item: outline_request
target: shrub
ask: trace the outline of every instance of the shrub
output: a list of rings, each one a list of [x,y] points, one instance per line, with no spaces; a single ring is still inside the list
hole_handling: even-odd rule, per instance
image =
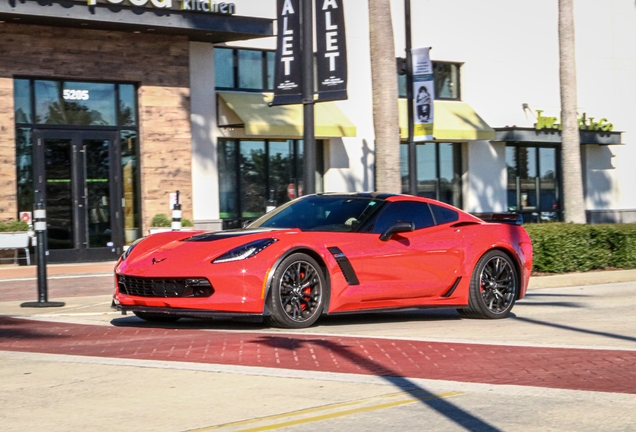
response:
[[[157,214],[152,218],[151,223],[151,227],[172,227],[172,219],[165,214],[161,213],[162,214]],[[181,218],[181,227],[192,227],[193,223],[187,218]]]
[[[524,226],[532,240],[534,253],[533,270],[537,272],[559,273],[611,268],[636,268],[636,224],[596,225],[583,225],[560,223],[530,224]]]
[[[26,222],[19,220],[13,220],[5,222],[0,221],[0,232],[17,232],[28,231],[29,226]]]
[[[161,213],[156,215],[152,218],[151,222],[151,226],[154,227],[171,227],[172,220],[165,214]]]

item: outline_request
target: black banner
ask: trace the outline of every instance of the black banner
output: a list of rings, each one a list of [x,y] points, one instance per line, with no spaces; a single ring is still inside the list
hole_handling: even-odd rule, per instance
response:
[[[317,49],[316,57],[317,65],[318,101],[337,100],[347,99],[347,59],[344,15],[343,6],[344,0],[315,0],[315,10]]]
[[[302,103],[301,41],[300,26],[300,9],[299,0],[277,0],[277,45],[275,71],[274,98],[270,105],[298,104]]]

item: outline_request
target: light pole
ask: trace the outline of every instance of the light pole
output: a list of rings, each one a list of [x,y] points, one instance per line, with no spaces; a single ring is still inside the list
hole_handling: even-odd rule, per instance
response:
[[[412,47],[411,32],[411,0],[405,0],[404,4],[405,16],[405,40],[406,62],[407,105],[408,121],[408,163],[409,181],[408,192],[413,195],[417,195],[417,175],[416,146],[414,139],[414,107],[412,57],[411,51]]]
[[[314,114],[315,107],[314,98],[314,65],[313,42],[313,13],[312,8],[313,4],[313,0],[301,0],[301,14],[302,24],[301,29],[302,40],[301,44],[302,48],[302,64],[303,76],[302,80],[303,124],[303,132],[304,162],[303,166],[304,176],[303,195],[316,193],[315,175],[316,167],[316,148]]]

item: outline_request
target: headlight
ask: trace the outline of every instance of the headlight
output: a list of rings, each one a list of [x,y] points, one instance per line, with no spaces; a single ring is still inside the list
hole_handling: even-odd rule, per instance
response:
[[[143,237],[134,241],[124,252],[121,256],[121,261],[126,260],[126,259],[131,253],[135,246],[141,242],[144,238]]]
[[[246,259],[254,256],[267,247],[277,241],[277,239],[269,238],[267,239],[262,239],[251,242],[235,248],[213,260],[212,263],[222,263],[236,261]]]

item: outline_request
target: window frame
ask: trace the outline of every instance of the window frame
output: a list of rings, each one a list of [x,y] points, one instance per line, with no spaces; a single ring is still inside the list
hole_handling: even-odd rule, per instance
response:
[[[216,77],[217,72],[215,68],[215,89],[221,91],[234,91],[238,90],[248,92],[269,92],[273,91],[273,82],[271,88],[268,78],[268,67],[269,63],[268,54],[273,52],[275,55],[275,50],[269,50],[253,48],[232,47],[220,46],[215,46],[215,59],[217,50],[226,50],[232,52],[232,67],[233,81],[234,85],[230,87],[226,86],[219,86],[218,87]],[[261,61],[261,77],[262,84],[261,88],[245,88],[240,86],[240,71],[239,52],[241,51],[259,52]]]
[[[515,191],[516,202],[513,208],[508,201],[508,197],[509,193],[512,189],[508,186],[511,184],[508,174],[509,170],[506,156],[506,206],[508,211],[512,213],[521,215],[525,223],[542,222],[542,213],[555,213],[554,219],[547,218],[548,220],[563,221],[563,195],[561,155],[561,146],[550,144],[522,143],[510,143],[506,145],[506,149],[510,148],[514,149]],[[534,162],[536,171],[535,182],[535,206],[530,207],[525,212],[521,205],[522,198],[521,177],[518,163],[519,159],[519,154],[521,148],[531,148],[535,149]],[[541,149],[550,149],[555,151],[555,178],[554,182],[557,208],[552,211],[542,210],[541,207],[542,184],[543,182],[541,174]]]
[[[263,197],[263,204],[271,199],[270,170],[270,142],[282,142],[284,139],[277,138],[273,139],[257,138],[248,139],[244,138],[219,138],[217,148],[218,149],[228,143],[232,145],[234,152],[234,157],[232,161],[227,161],[227,163],[232,165],[234,172],[229,174],[235,176],[233,180],[235,187],[235,192],[231,200],[236,210],[236,217],[223,217],[223,209],[220,208],[219,218],[223,220],[223,229],[236,228],[240,228],[245,221],[255,220],[258,217],[244,217],[241,199],[242,195],[240,160],[241,142],[261,142],[265,143],[264,150],[264,155],[266,162],[264,169],[264,175],[266,179],[265,190],[266,196]],[[294,180],[296,187],[296,196],[300,196],[302,191],[302,168],[303,146],[302,140],[296,139],[289,139],[285,141],[292,141],[293,148],[292,161],[292,175],[290,180]],[[321,185],[317,180],[316,188],[318,193],[323,190],[324,168],[323,153],[324,143],[321,139],[316,141],[317,167],[317,171]],[[218,169],[219,185],[223,177],[227,174]],[[285,203],[277,203],[277,205],[281,205]],[[263,208],[265,214],[265,204]]]
[[[458,142],[438,142],[429,141],[425,142],[418,142],[417,145],[435,144],[435,197],[432,198],[458,208],[463,208],[463,192],[462,163],[462,143]],[[441,170],[440,144],[451,144],[453,156],[453,175],[457,177],[457,182],[458,196],[456,202],[447,202],[442,199]],[[402,193],[409,193],[408,188],[408,179],[411,174],[408,172],[409,168],[408,161],[408,142],[400,142],[401,149],[407,149],[405,162],[401,160],[401,166],[406,166],[406,181],[402,178]],[[420,195],[418,186],[418,196],[425,196]],[[419,165],[416,162],[416,167]]]
[[[434,100],[438,100],[461,101],[461,88],[461,69],[464,64],[463,62],[443,61],[433,61],[434,82],[438,82],[435,79],[435,74],[436,66],[443,65],[455,65],[457,68],[457,81],[453,83],[457,88],[457,97],[452,98],[446,97],[440,97],[438,93],[439,93],[436,88],[435,91]],[[398,70],[398,97],[402,99],[407,99],[407,89],[406,74],[400,74]]]

